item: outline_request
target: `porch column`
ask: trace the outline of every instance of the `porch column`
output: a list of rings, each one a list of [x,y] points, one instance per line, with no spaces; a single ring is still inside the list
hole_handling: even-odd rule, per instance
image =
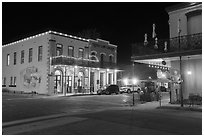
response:
[[[114,70],[114,84],[117,84],[117,70]]]

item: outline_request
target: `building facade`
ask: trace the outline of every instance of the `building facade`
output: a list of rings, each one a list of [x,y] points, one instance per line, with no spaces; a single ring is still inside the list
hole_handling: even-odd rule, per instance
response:
[[[147,41],[147,37],[143,43],[137,43],[136,46],[133,46],[132,61],[135,62],[145,63],[150,67],[157,69],[157,81],[164,83],[168,83],[171,92],[171,102],[180,102],[188,99],[190,95],[194,94],[202,96],[202,3],[196,2],[192,3],[183,3],[172,6],[165,9],[169,15],[169,25],[170,39],[157,39],[156,37],[154,41]]]
[[[2,87],[11,90],[17,91],[32,92],[36,92],[40,94],[55,95],[53,94],[63,95],[81,93],[94,93],[101,87],[108,84],[116,84],[117,80],[117,72],[116,68],[117,58],[117,46],[109,43],[110,42],[99,39],[95,40],[90,39],[86,39],[65,34],[53,31],[49,31],[44,33],[5,45],[3,45],[2,52]]]

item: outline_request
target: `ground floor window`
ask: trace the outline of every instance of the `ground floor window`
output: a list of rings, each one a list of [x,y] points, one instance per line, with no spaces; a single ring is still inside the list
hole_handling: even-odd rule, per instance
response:
[[[5,78],[4,76],[3,81],[2,87],[6,87],[6,76]]]

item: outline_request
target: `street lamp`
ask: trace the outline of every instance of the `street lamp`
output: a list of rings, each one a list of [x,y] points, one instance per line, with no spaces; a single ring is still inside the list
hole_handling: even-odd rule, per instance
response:
[[[122,80],[124,81],[123,82],[125,85],[126,87],[128,84],[128,79],[126,78]]]
[[[132,79],[133,87],[133,107],[135,103],[134,100],[134,93],[135,89],[134,88],[138,81],[136,78],[134,78]]]

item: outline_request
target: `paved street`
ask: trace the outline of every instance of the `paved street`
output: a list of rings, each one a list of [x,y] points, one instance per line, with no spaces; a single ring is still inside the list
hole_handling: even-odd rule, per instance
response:
[[[186,111],[170,109],[155,109],[155,106],[160,104],[157,102],[141,104],[137,103],[135,107],[130,106],[129,102],[132,96],[124,94],[120,95],[112,95],[108,96],[104,95],[100,96],[97,95],[87,96],[59,97],[39,97],[15,96],[3,95],[3,107],[2,105],[3,113],[3,125],[6,123],[20,121],[32,119],[43,116],[44,120],[39,120],[35,122],[28,122],[24,124],[3,127],[3,134],[27,134],[50,135],[54,134],[56,135],[60,134],[81,135],[128,135],[154,135],[158,134],[165,135],[172,134],[176,135],[185,134],[185,135],[192,134],[202,134],[202,113],[200,112]],[[45,119],[50,116],[54,118]]]

